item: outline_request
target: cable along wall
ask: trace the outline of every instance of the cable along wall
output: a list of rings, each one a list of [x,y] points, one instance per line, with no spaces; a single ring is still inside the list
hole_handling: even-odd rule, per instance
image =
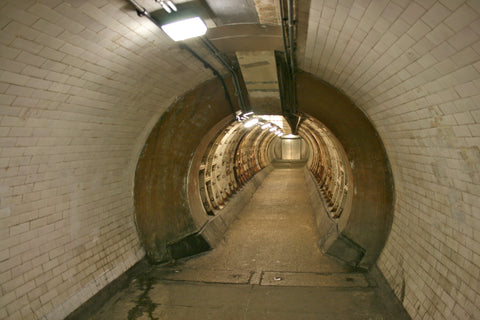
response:
[[[331,218],[335,219],[339,219],[351,198],[353,180],[348,160],[341,144],[325,126],[317,120],[307,115],[303,115],[303,120],[299,128],[299,133],[305,140],[309,146],[311,153],[307,165],[314,177],[320,190],[327,210]]]

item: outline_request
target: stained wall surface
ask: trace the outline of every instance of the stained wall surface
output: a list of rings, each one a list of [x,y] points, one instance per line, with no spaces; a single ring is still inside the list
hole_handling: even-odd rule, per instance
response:
[[[375,263],[389,233],[392,221],[393,183],[391,177],[390,166],[381,142],[378,138],[375,130],[362,112],[347,98],[336,89],[306,74],[299,74],[298,79],[298,100],[299,108],[326,126],[340,142],[346,153],[353,176],[353,202],[348,224],[343,231],[345,235],[366,250],[365,255],[359,265],[368,269]]]
[[[143,256],[134,221],[133,178],[138,157],[148,135],[162,113],[179,96],[212,77],[198,62],[172,42],[146,19],[141,19],[122,0],[27,0],[21,1],[5,0],[0,6],[0,318],[13,319],[37,318],[61,319]],[[413,319],[470,319],[480,314],[480,149],[480,2],[476,0],[358,0],[342,1],[303,0],[299,2],[297,58],[301,69],[312,74],[345,93],[369,118],[379,133],[387,151],[395,181],[395,206],[392,230],[378,265]]]
[[[224,93],[219,81],[210,81],[209,83],[189,93],[173,105],[163,115],[152,131],[139,158],[135,176],[135,194],[136,220],[143,244],[149,258],[156,262],[161,262],[171,259],[167,251],[168,242],[179,240],[198,230],[189,208],[187,184],[190,166],[193,156],[202,139],[215,124],[230,114],[231,120],[235,119],[225,102]]]

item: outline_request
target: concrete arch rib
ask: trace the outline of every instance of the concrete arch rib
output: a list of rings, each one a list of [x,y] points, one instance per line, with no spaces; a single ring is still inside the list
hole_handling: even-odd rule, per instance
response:
[[[393,219],[394,186],[389,162],[383,145],[376,130],[362,111],[344,95],[333,87],[309,74],[303,73],[298,76],[298,97],[299,109],[322,122],[335,136],[343,147],[351,166],[355,189],[354,189],[351,213],[342,234],[349,240],[351,240],[365,250],[365,254],[359,264],[360,267],[369,268],[375,263],[384,246],[390,230]]]
[[[169,258],[166,246],[169,242],[177,240],[190,234],[196,230],[195,224],[188,207],[186,193],[186,182],[190,162],[194,153],[202,138],[213,126],[227,116],[230,112],[224,101],[224,93],[217,81],[213,80],[207,82],[198,88],[188,93],[171,106],[162,116],[152,131],[139,158],[136,171],[134,192],[136,212],[136,220],[140,236],[148,257],[154,261],[159,262]]]

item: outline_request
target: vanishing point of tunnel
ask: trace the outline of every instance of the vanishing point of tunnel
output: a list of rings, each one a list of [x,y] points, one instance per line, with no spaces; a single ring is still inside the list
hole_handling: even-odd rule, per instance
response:
[[[0,319],[127,319],[342,319],[353,320],[422,319],[449,320],[480,319],[480,0],[5,0],[0,3]],[[174,39],[165,26],[182,18],[197,22],[193,39]]]

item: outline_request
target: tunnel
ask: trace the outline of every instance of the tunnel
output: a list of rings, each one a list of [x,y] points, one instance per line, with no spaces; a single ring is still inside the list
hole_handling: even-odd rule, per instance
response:
[[[370,122],[355,105],[335,89],[306,74],[299,77],[300,109],[310,112],[302,114],[297,135],[293,135],[284,116],[256,115],[257,122],[253,127],[228,115],[221,119],[228,112],[220,87],[213,82],[191,92],[164,114],[150,135],[143,150],[136,170],[135,187],[136,221],[147,255],[154,261],[159,262],[191,255],[215,246],[241,207],[269,171],[278,166],[297,163],[304,165],[312,199],[320,209],[316,219],[322,250],[350,263],[368,269],[374,264],[384,244],[391,226],[393,205],[393,181],[383,145]],[[278,130],[287,134],[280,136],[274,133]],[[212,117],[212,113],[218,113],[217,118]],[[335,113],[329,112],[334,107]]]
[[[310,318],[353,319],[477,319],[480,314],[480,37],[480,6],[477,0],[279,0],[151,0],[7,0],[0,3],[0,319],[284,319]],[[161,27],[173,15],[196,12],[205,22],[205,35],[174,42]]]

